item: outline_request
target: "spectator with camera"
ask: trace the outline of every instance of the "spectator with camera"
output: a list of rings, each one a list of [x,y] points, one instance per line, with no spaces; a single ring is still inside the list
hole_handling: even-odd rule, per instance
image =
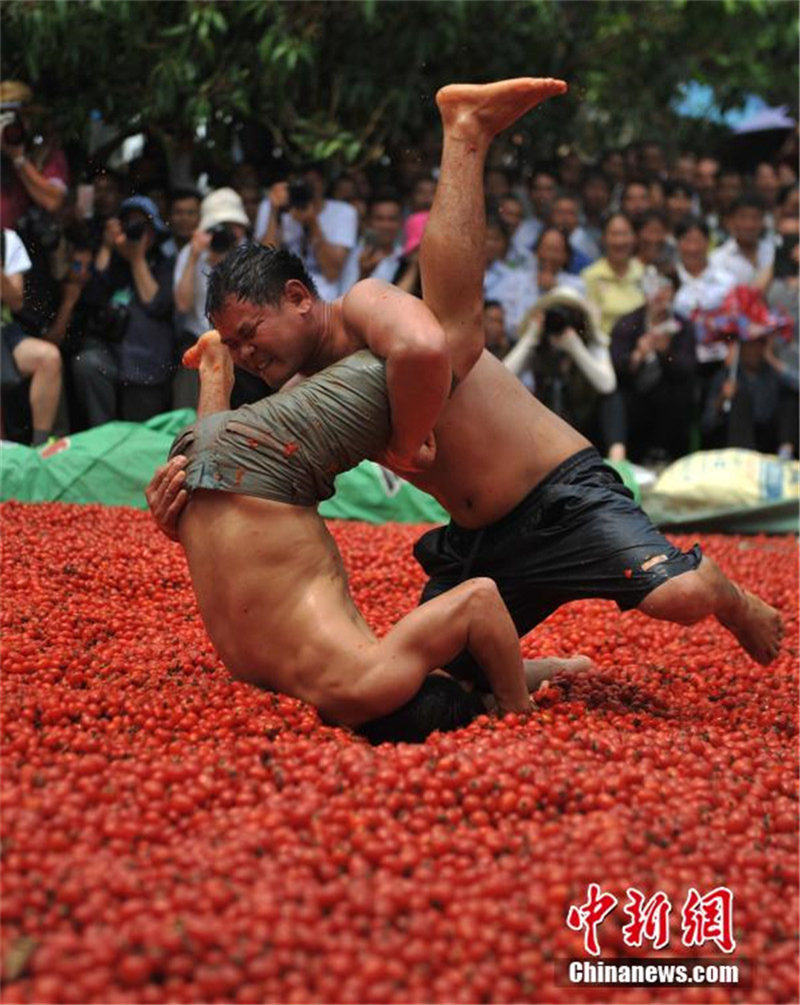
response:
[[[119,418],[130,421],[143,421],[170,408],[174,345],[173,308],[173,285],[174,257],[162,253],[161,244],[168,235],[168,230],[153,202],[146,197],[135,195],[121,202],[119,218],[113,216],[107,221],[101,247],[95,258],[93,275],[84,294],[97,319],[96,330],[72,362],[74,382],[90,427]]]
[[[625,433],[611,453],[617,460],[626,455],[636,462],[657,463],[678,458],[688,452],[693,409],[695,366],[695,333],[691,322],[675,314],[673,302],[679,282],[676,272],[660,273],[650,267],[642,280],[646,301],[644,305],[618,319],[612,328],[611,353],[625,407],[626,425]]]
[[[207,195],[200,206],[199,225],[179,254],[174,272],[174,295],[178,336],[178,357],[195,342],[200,335],[212,327],[205,313],[205,305],[209,273],[231,250],[248,235],[249,221],[240,196],[232,188],[221,188]],[[173,387],[173,404],[174,408],[195,407],[197,399],[197,371],[178,368]]]
[[[358,226],[358,213],[354,207],[345,202],[324,198],[324,177],[317,167],[307,169],[301,176],[288,182],[279,182],[271,186],[267,197],[261,204],[256,224],[256,234],[261,243],[267,245],[280,245],[300,257],[314,282],[319,296],[323,299],[334,300],[340,295],[342,274],[348,255],[357,242]]]
[[[25,248],[18,236],[12,229],[3,228],[2,233],[2,262],[0,298],[2,311],[2,383],[4,392],[18,390],[30,378],[29,401],[32,424],[32,446],[38,446],[45,443],[53,428],[61,392],[62,365],[60,353],[54,345],[42,339],[29,336],[11,316],[22,308],[24,291],[25,273],[30,270],[31,263]],[[17,432],[26,424],[19,416],[9,417]]]
[[[17,81],[3,81],[0,85],[0,113],[2,168],[0,172],[0,222],[3,228],[17,229],[20,218],[27,212],[52,214],[60,208],[69,184],[69,170],[63,151],[58,147],[51,122],[32,105],[33,94],[29,86]],[[34,123],[37,127],[36,142],[31,139]],[[40,121],[35,122],[37,110]]]
[[[403,227],[402,204],[398,195],[388,190],[376,194],[369,205],[365,229],[362,237],[349,254],[341,282],[342,293],[348,291],[356,282],[369,277],[377,278],[391,283],[395,281],[399,270],[402,256],[402,237]]]
[[[612,398],[616,388],[616,380],[606,339],[600,330],[593,310],[577,290],[567,286],[558,286],[538,299],[523,324],[519,342],[504,359],[505,365],[520,377],[545,405],[576,428],[601,449],[607,449],[615,435]]]

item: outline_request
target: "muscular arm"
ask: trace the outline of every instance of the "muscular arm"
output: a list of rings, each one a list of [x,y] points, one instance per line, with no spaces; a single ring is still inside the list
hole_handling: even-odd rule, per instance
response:
[[[344,320],[347,329],[356,333],[375,355],[385,359],[393,428],[390,450],[394,456],[407,459],[413,457],[432,429],[449,394],[452,378],[450,358],[444,333],[436,318],[423,302],[380,280],[368,279],[356,284],[344,298],[342,304]]]

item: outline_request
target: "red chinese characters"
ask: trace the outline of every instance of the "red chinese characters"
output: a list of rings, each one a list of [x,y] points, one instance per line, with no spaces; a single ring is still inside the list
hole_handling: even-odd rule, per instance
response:
[[[726,887],[718,887],[703,895],[691,886],[681,911],[682,941],[685,947],[700,947],[711,941],[723,952],[732,953],[736,946],[733,934],[733,892]],[[669,945],[669,921],[672,905],[666,893],[660,890],[648,898],[637,888],[628,887],[623,912],[630,919],[621,929],[625,947],[639,950],[647,941],[653,950],[663,949]],[[585,952],[593,956],[601,955],[598,930],[617,905],[619,900],[612,894],[601,890],[598,883],[590,883],[584,903],[570,906],[566,916],[566,924],[571,930],[584,933]]]

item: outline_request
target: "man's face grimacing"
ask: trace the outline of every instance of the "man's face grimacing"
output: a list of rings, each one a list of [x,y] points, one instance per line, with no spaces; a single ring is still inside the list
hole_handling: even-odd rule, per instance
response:
[[[223,343],[230,349],[234,364],[257,376],[272,388],[277,389],[302,370],[310,359],[316,347],[311,318],[314,299],[302,282],[292,279],[286,282],[283,295],[278,306],[258,304],[228,296],[221,310],[217,311],[211,320],[220,334]]]

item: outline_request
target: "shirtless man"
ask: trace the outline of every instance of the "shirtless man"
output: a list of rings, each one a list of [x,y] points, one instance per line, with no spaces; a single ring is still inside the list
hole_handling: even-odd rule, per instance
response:
[[[387,381],[394,420],[392,441],[384,463],[436,497],[451,514],[452,522],[423,536],[414,551],[430,578],[421,597],[425,602],[473,576],[490,577],[497,585],[521,636],[565,602],[588,597],[614,599],[622,610],[636,608],[654,618],[690,625],[712,615],[735,636],[749,656],[766,665],[779,653],[783,629],[779,613],[730,581],[697,546],[683,554],[660,535],[586,439],[540,403],[486,350],[444,404],[445,340],[434,324],[418,324],[420,301],[374,279],[357,283],[345,297],[328,304],[289,282],[282,294],[267,296],[257,282],[245,282],[247,248],[211,279],[207,311],[239,365],[252,370],[279,387],[296,374],[311,374],[366,347],[387,360]],[[472,220],[483,220],[482,172],[488,147],[497,130],[486,122],[495,112],[490,98],[509,84],[448,88],[438,96],[445,128],[441,176],[421,251],[425,305],[453,331],[471,333],[482,311],[482,299],[470,270],[480,268]],[[150,507],[161,528],[171,534],[186,496],[182,489],[182,459],[178,456],[151,484]],[[446,668],[455,675],[486,686],[478,666],[465,654]],[[459,230],[444,221],[464,220]],[[448,92],[462,99],[449,105]]]
[[[172,450],[188,456],[187,483],[193,493],[178,526],[204,623],[225,665],[237,678],[314,703],[324,718],[345,726],[362,727],[370,738],[387,738],[386,717],[400,710],[398,738],[421,739],[409,709],[421,694],[435,701],[444,686],[446,701],[430,719],[427,730],[463,725],[486,708],[445,675],[428,676],[466,648],[482,668],[500,712],[530,710],[529,691],[557,669],[577,669],[575,661],[531,661],[524,667],[515,627],[491,579],[472,578],[405,617],[382,641],[375,638],[352,602],[338,551],[314,505],[331,494],[335,473],[386,451],[392,427],[398,444],[397,425],[417,422],[415,398],[400,395],[390,409],[390,366],[367,351],[351,354],[292,389],[234,412],[228,411],[233,375],[233,357],[213,330],[184,356],[185,364],[198,367],[202,381],[197,423],[179,435]],[[460,314],[451,320],[440,308],[439,322],[422,302],[410,297],[404,330],[441,336],[444,353],[430,354],[429,383],[444,399],[452,379],[462,380],[482,351],[481,315],[464,325]],[[478,89],[487,119],[485,128],[496,131],[565,85],[550,81],[522,80]],[[313,286],[301,263],[292,254],[256,249],[272,268],[259,272],[258,281],[310,304]],[[466,217],[455,209],[443,226],[476,231],[469,250],[477,267],[465,262],[466,290],[480,301],[482,217]],[[443,111],[468,116],[476,102],[474,89],[455,86],[438,94]],[[443,269],[441,278],[423,266],[426,287],[443,299],[442,284],[453,278]],[[372,326],[355,301],[351,323]],[[242,271],[235,261],[229,274]]]

